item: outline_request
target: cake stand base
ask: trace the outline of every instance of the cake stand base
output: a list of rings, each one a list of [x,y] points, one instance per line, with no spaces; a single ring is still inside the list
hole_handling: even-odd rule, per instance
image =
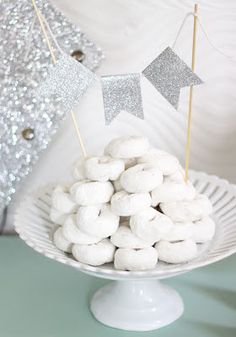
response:
[[[182,299],[176,291],[156,280],[145,280],[141,281],[137,280],[133,280],[129,281],[116,281],[112,282],[98,290],[94,295],[91,302],[91,312],[97,320],[106,325],[123,330],[138,331],[148,331],[158,329],[171,323],[180,317],[184,308]]]

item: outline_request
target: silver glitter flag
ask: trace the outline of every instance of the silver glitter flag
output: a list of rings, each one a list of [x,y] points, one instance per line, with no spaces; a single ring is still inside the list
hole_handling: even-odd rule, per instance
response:
[[[105,119],[106,124],[110,124],[113,120],[119,113],[124,111],[130,113],[139,118],[144,119],[142,101],[140,81],[140,74],[131,73],[131,74],[118,75],[104,76],[101,79],[102,86],[104,107]]]
[[[179,97],[181,88],[192,85],[198,85],[203,83],[201,79],[194,73],[192,71],[186,64],[169,46],[143,71],[143,74],[161,94],[176,110],[178,107]]]
[[[49,68],[49,73],[46,79],[39,87],[36,94],[40,97],[50,97],[53,95],[61,99],[65,112],[71,111],[73,107],[78,101],[95,79],[95,74],[92,72],[69,55],[64,54],[57,60],[56,64]]]

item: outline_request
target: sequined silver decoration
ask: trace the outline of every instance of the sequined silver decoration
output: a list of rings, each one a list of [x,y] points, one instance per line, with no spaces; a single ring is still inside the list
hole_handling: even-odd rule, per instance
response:
[[[198,85],[203,83],[201,79],[194,73],[192,71],[180,57],[169,47],[167,47],[143,72],[143,74],[161,94],[175,109],[177,109],[179,100],[180,93],[180,89],[187,86],[194,85]]]
[[[30,30],[35,14],[33,10],[31,1],[25,0],[5,0],[0,2],[0,53],[1,57],[0,76],[0,105],[1,109],[0,120],[0,213],[9,202],[19,183],[31,170],[42,150],[46,148],[52,136],[56,131],[64,115],[60,100],[47,98],[37,102],[34,93],[38,85],[43,82],[47,77],[48,68],[51,63],[51,58],[39,25],[36,19],[32,36],[31,47],[27,56],[27,51],[30,35]],[[53,33],[62,49],[69,55],[76,50],[81,50],[85,56],[82,64],[92,70],[96,70],[103,57],[102,51],[91,42],[78,27],[72,24],[57,10],[45,1],[36,1],[39,7],[49,24]],[[26,128],[32,129],[35,135],[28,140],[21,134]]]
[[[124,111],[130,113],[135,116],[139,118],[144,119],[143,110],[141,90],[140,81],[140,74],[131,74],[104,76],[101,79],[104,106],[105,120],[105,124],[110,124],[113,120],[120,112]]]
[[[49,97],[54,96],[60,98],[62,102],[63,108],[65,112],[70,112],[74,106],[92,83],[95,79],[95,74],[87,68],[77,61],[70,56],[62,54],[57,61],[56,64],[49,68],[49,72],[48,76],[44,82],[39,86],[36,92],[37,97]]]

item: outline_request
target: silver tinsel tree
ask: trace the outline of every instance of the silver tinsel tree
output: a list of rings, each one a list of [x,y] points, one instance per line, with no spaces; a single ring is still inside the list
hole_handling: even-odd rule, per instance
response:
[[[32,6],[31,0],[5,0],[0,2],[0,51],[1,59],[0,74],[1,78],[0,85],[0,105],[1,109],[0,118],[0,215],[9,202],[19,183],[30,171],[38,159],[40,154],[47,146],[52,136],[57,130],[64,113],[59,100],[43,99],[39,101],[35,98],[35,88],[46,78],[51,59]],[[38,0],[37,4],[48,22],[60,46],[67,54],[71,54],[78,59],[92,71],[97,68],[103,57],[101,50],[94,45],[79,29],[72,24],[57,10],[47,2]]]

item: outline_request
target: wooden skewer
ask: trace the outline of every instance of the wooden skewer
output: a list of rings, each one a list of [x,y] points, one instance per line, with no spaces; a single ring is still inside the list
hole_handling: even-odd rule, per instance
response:
[[[189,176],[189,172],[190,152],[191,132],[192,120],[192,113],[193,93],[193,86],[190,86],[189,96],[188,115],[187,136],[186,148],[185,157],[185,182],[188,182]],[[195,69],[196,49],[196,42],[197,24],[198,4],[194,4],[194,21],[193,32],[192,53],[192,64],[191,66],[193,73]]]
[[[42,15],[35,1],[36,0],[32,0],[32,4],[36,13],[37,17],[47,44],[52,60],[52,61],[55,65],[56,61],[56,57],[51,43],[44,24]],[[84,160],[87,156],[86,150],[83,142],[79,128],[78,123],[76,119],[75,113],[72,110],[71,112],[71,116],[73,123],[79,142],[81,148],[82,154],[84,158]]]

